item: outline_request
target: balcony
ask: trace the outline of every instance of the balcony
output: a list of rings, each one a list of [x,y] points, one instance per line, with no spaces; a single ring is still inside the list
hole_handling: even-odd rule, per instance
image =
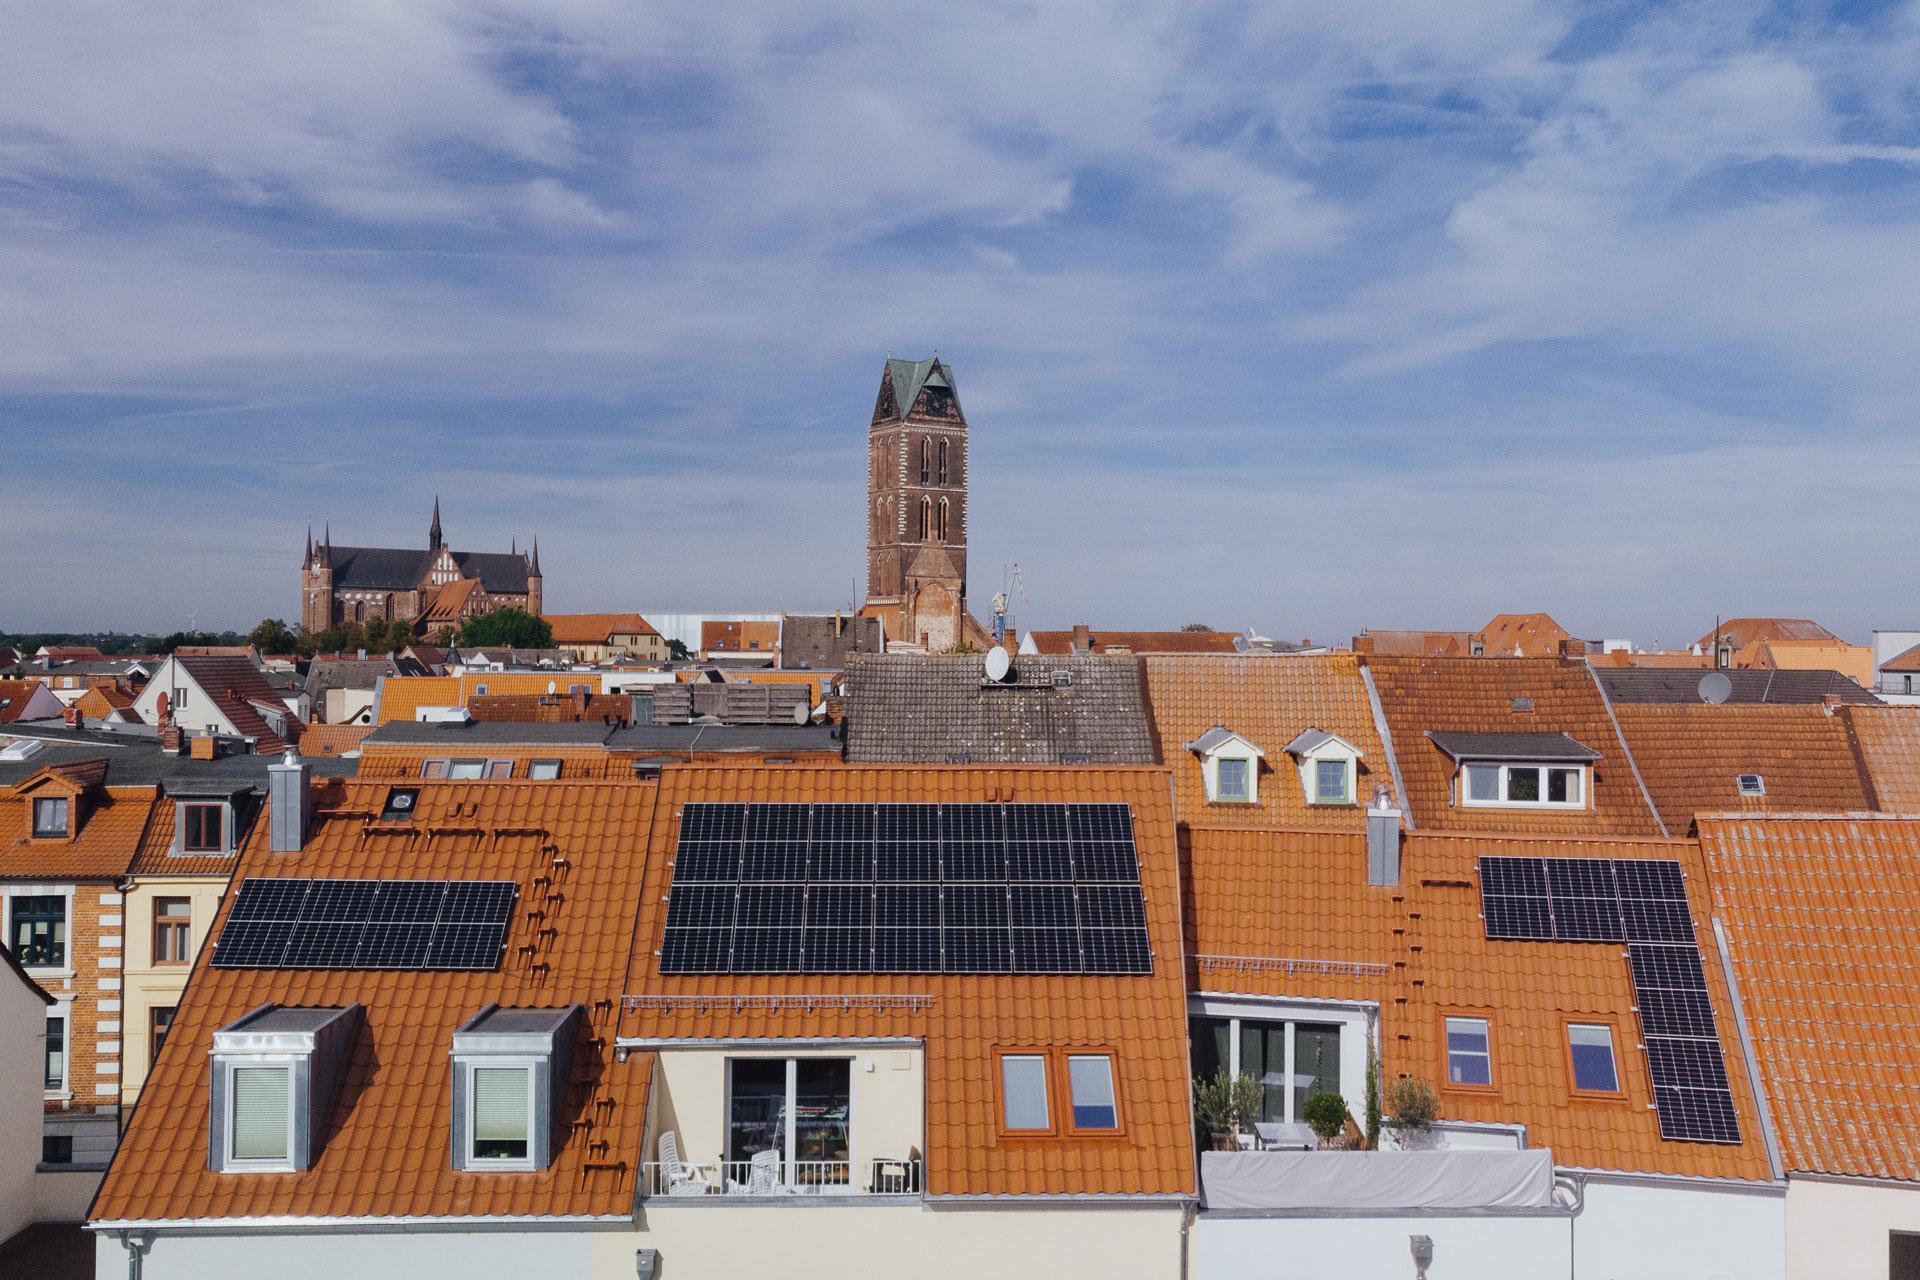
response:
[[[640,1165],[640,1195],[696,1199],[757,1200],[784,1200],[809,1197],[864,1197],[916,1196],[922,1191],[923,1165],[917,1157],[875,1158],[858,1165],[851,1161],[766,1159],[743,1161],[653,1161]]]

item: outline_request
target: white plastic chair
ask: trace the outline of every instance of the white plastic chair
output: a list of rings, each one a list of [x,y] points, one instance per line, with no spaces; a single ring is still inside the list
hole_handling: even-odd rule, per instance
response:
[[[678,1151],[675,1131],[664,1131],[657,1142],[661,1166],[667,1180],[667,1195],[674,1196],[705,1195],[712,1191],[712,1184],[699,1174],[698,1170],[682,1161]]]

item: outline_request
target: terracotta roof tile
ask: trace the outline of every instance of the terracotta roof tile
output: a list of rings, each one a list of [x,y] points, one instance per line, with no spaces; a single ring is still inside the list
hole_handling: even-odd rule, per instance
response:
[[[1731,643],[1737,651],[1758,640],[1773,638],[1788,639],[1838,641],[1839,637],[1812,619],[1765,618],[1729,618],[1694,642],[1704,650],[1711,650],[1717,637],[1721,643]]]
[[[1319,832],[1199,828],[1191,830],[1190,932],[1196,988],[1210,992],[1371,1001],[1380,1005],[1383,1073],[1445,1083],[1444,1017],[1449,1009],[1489,1019],[1496,1088],[1490,1093],[1439,1088],[1443,1118],[1526,1124],[1529,1146],[1552,1148],[1556,1164],[1568,1167],[1763,1180],[1769,1171],[1710,928],[1700,847],[1693,841],[1415,833],[1404,840],[1400,886],[1368,886],[1365,836]],[[1676,859],[1687,873],[1696,925],[1742,1130],[1739,1146],[1662,1140],[1637,1027],[1631,972],[1619,945],[1488,941],[1481,915],[1477,862],[1483,855]],[[1601,1102],[1572,1096],[1564,1045],[1567,1022],[1581,1018],[1611,1023],[1625,1097]]]
[[[1913,1181],[1920,1178],[1920,1147],[1910,1123],[1920,1076],[1912,1048],[1920,1036],[1920,997],[1912,980],[1912,941],[1920,926],[1920,822],[1913,819],[1827,818],[1730,818],[1701,821],[1701,836],[1711,873],[1717,914],[1725,927],[1747,1019],[1785,1164],[1792,1171]]]
[[[242,736],[255,739],[259,754],[278,754],[290,745],[273,731],[253,704],[258,703],[280,709],[286,705],[281,693],[270,684],[250,659],[233,656],[176,656],[173,660],[186,672]],[[294,737],[298,736],[298,725],[289,710],[287,714]]]
[[[334,780],[325,790],[313,836],[300,854],[270,854],[259,822],[244,849],[239,876],[516,880],[522,893],[508,938],[508,957],[497,972],[395,972],[214,969],[206,947],[93,1211],[97,1220],[254,1216],[562,1216],[630,1214],[652,1060],[646,1055],[615,1063],[611,1035],[627,962],[627,942],[645,866],[631,851],[644,846],[654,810],[655,786],[636,783],[423,783],[410,837],[369,833],[366,816],[384,803],[386,783]],[[294,1006],[343,1005],[356,999],[367,1005],[367,1021],[327,1123],[323,1150],[305,1173],[220,1175],[206,1169],[208,1082],[205,1054],[213,1032],[265,1001]],[[564,1129],[551,1167],[536,1173],[456,1173],[448,1160],[447,1058],[453,1029],[490,1001],[509,1006],[588,1005],[594,1043],[577,1046],[567,1102],[569,1112],[595,1118],[587,1129]],[[546,893],[536,878],[550,875],[564,900],[545,904],[558,935],[542,944],[528,912]],[[595,1171],[589,1145],[604,1141],[624,1170]],[[543,971],[517,953],[524,944],[538,945]]]
[[[1484,655],[1528,657],[1558,656],[1571,637],[1569,632],[1546,613],[1498,614],[1472,638],[1484,645]]]
[[[1920,813],[1920,707],[1902,706],[1874,707],[1849,706],[1842,711],[1853,732],[1879,809],[1900,813]]]
[[[614,634],[658,635],[656,629],[637,613],[590,613],[586,614],[543,614],[541,618],[551,626],[553,643],[557,645],[574,644],[591,645],[606,644]]]
[[[1613,709],[1641,775],[1670,833],[1689,833],[1696,814],[1723,812],[1855,812],[1873,807],[1845,720],[1813,705],[1621,703]],[[1743,773],[1761,776],[1765,794],[1743,797],[1735,781]]]
[[[568,692],[571,685],[586,684],[592,693],[600,693],[603,680],[597,672],[558,671],[526,673],[472,672],[463,675],[389,677],[382,683],[376,719],[382,724],[392,721],[413,721],[420,707],[463,706],[484,688],[486,695],[541,695]]]
[[[176,824],[176,800],[162,796],[153,804],[129,874],[142,875],[230,876],[239,855],[219,857],[171,855]]]
[[[1837,671],[1865,689],[1873,683],[1873,658],[1870,646],[1844,644],[1836,640],[1790,639],[1760,639],[1736,654],[1734,665],[1787,670]]]
[[[317,723],[306,726],[300,737],[299,751],[302,756],[339,756],[358,749],[363,739],[374,731],[374,726],[361,724],[325,724]]]
[[[1902,652],[1881,665],[1881,670],[1886,671],[1911,673],[1920,671],[1920,644]]]
[[[78,833],[71,839],[37,839],[32,836],[32,797],[16,793],[0,796],[0,878],[98,878],[125,875],[139,849],[155,796],[153,787],[95,788],[72,802],[79,815]]]
[[[933,998],[924,1012],[840,1010],[732,1013],[725,1005],[702,1012],[637,1011],[622,1018],[623,1035],[657,1037],[904,1035],[926,1043],[927,1186],[932,1195],[1194,1193],[1175,831],[1165,770],[1150,768],[853,767],[832,769],[669,769],[662,775],[661,820],[656,822],[628,992],[659,994],[924,994]],[[657,961],[680,808],[698,801],[859,802],[909,799],[918,802],[1117,802],[1131,805],[1156,965],[1151,977],[922,975],[671,977],[659,975]],[[1115,1051],[1126,1136],[1096,1141],[1009,1139],[997,1135],[994,1045],[1103,1046]]]
[[[1574,835],[1661,835],[1659,824],[1640,787],[1593,673],[1584,661],[1543,658],[1452,658],[1428,659],[1368,657],[1365,662],[1379,696],[1416,826],[1422,829],[1532,832]],[[1452,804],[1453,761],[1424,735],[1429,731],[1480,733],[1564,733],[1603,757],[1592,769],[1591,801],[1586,809],[1572,812],[1489,808],[1461,809]]]
[[[1364,805],[1377,785],[1393,785],[1357,658],[1351,655],[1149,657],[1145,662],[1149,702],[1160,757],[1173,771],[1178,812],[1185,821],[1215,825],[1278,826],[1365,830],[1361,807],[1310,805],[1287,747],[1301,732],[1314,727],[1344,739],[1363,753],[1354,797]],[[1207,803],[1199,758],[1183,746],[1216,726],[1239,734],[1266,751],[1254,805]]]
[[[1095,654],[1122,651],[1137,655],[1152,654],[1232,654],[1237,652],[1236,636],[1229,632],[1150,631],[1118,631],[1097,630],[1090,632],[1087,651]],[[1064,655],[1074,652],[1075,631],[1035,631],[1027,633],[1040,655]]]

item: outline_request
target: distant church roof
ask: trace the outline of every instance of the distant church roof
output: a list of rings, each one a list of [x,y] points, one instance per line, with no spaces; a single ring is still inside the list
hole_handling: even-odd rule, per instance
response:
[[[436,553],[432,550],[331,546],[332,587],[339,590],[412,590],[421,584]],[[529,590],[529,567],[526,558],[513,553],[454,552],[450,554],[465,576],[478,579],[488,594],[527,594]]]
[[[887,362],[887,374],[890,381],[894,399],[893,412],[903,421],[912,411],[922,391],[928,386],[942,387],[951,391],[957,408],[957,388],[954,384],[950,369],[942,364],[936,356],[917,361],[889,358]]]

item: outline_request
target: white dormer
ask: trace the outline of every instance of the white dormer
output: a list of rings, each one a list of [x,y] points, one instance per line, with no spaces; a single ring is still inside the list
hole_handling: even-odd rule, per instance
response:
[[[1200,756],[1206,798],[1209,803],[1258,803],[1259,762],[1267,756],[1264,750],[1249,740],[1224,728],[1214,727],[1184,747]]]
[[[1304,795],[1310,805],[1357,805],[1358,765],[1363,754],[1357,747],[1336,735],[1311,727],[1295,738],[1285,750],[1296,759]]]

